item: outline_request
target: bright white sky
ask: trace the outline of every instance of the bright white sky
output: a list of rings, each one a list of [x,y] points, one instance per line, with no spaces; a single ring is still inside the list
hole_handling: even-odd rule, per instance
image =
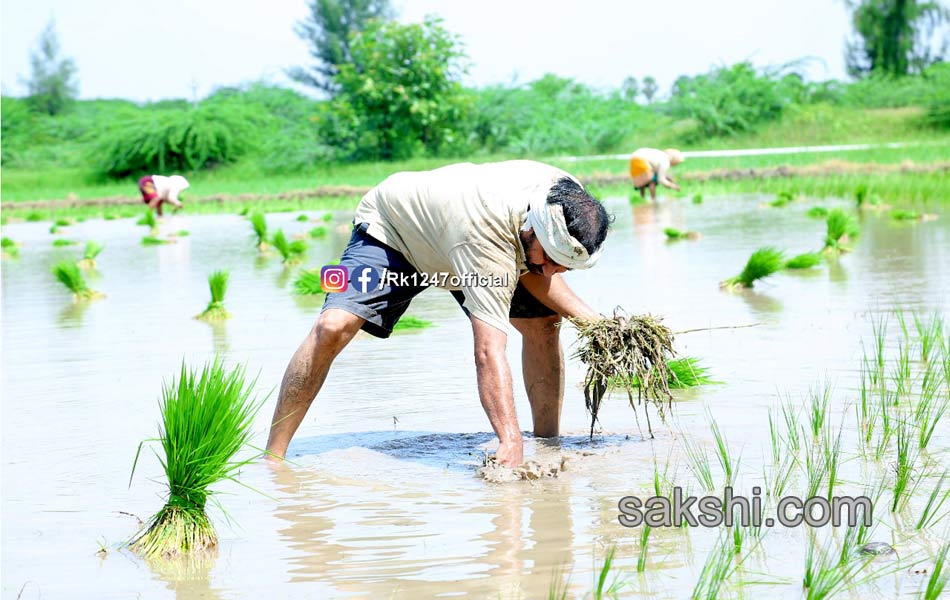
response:
[[[845,78],[843,55],[845,38],[850,35],[849,17],[843,0],[666,0],[662,1],[622,0],[547,1],[531,0],[394,0],[400,21],[420,21],[426,13],[440,15],[449,30],[461,36],[472,64],[466,84],[475,85],[529,81],[550,72],[603,88],[618,87],[626,76],[655,76],[664,94],[678,74],[695,75],[714,65],[749,59],[758,65],[782,64],[801,58],[812,58],[808,73],[812,79]],[[63,52],[77,62],[81,98],[118,97],[139,101],[191,96],[194,83],[200,98],[216,87],[262,79],[279,84],[287,82],[283,68],[308,62],[307,46],[293,33],[294,23],[307,14],[306,0],[167,0],[146,4],[132,0],[5,0],[2,7],[2,93],[24,95],[23,79],[29,75],[29,54],[49,18],[54,15]]]

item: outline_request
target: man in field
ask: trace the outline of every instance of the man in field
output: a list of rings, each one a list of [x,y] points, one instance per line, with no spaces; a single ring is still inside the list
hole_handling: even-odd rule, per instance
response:
[[[155,210],[158,216],[163,216],[162,204],[167,203],[172,204],[176,210],[184,207],[178,196],[189,187],[189,183],[183,176],[177,175],[168,176],[154,175],[149,175],[141,178],[138,183],[143,200],[150,208]]]
[[[523,462],[522,436],[515,412],[511,375],[505,352],[509,322],[522,335],[524,379],[532,411],[534,435],[542,437],[558,436],[564,388],[563,357],[557,324],[563,316],[599,319],[599,315],[570,290],[559,274],[571,269],[587,269],[597,261],[611,220],[603,206],[591,197],[572,176],[554,167],[531,161],[509,161],[479,165],[464,163],[424,172],[405,172],[392,175],[364,196],[356,210],[352,235],[339,263],[349,270],[349,285],[340,292],[328,293],[320,316],[290,361],[282,381],[267,448],[273,457],[283,458],[293,436],[325,379],[331,364],[360,329],[378,337],[387,338],[414,296],[431,284],[450,289],[472,324],[479,399],[500,442],[496,457],[501,463],[515,467]]]
[[[671,168],[683,162],[684,158],[682,152],[676,149],[667,149],[662,151],[652,148],[640,148],[632,154],[630,162],[630,174],[636,190],[640,192],[641,198],[645,197],[645,192],[649,188],[651,201],[656,201],[656,186],[661,185],[679,192],[680,188],[669,174]]]

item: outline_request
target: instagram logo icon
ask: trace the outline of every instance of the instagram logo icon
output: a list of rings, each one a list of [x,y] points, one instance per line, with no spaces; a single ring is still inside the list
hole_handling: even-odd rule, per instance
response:
[[[336,293],[345,291],[348,283],[348,272],[346,267],[341,265],[324,265],[321,270],[321,286],[326,293]]]

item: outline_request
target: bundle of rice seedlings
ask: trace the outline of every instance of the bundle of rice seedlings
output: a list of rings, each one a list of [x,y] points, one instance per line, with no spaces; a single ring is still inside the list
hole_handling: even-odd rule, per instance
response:
[[[141,244],[146,246],[155,245],[161,245],[175,243],[174,240],[158,238],[153,236],[146,236],[141,239]]]
[[[56,225],[52,225],[49,230],[49,233],[54,235],[59,233],[59,230],[57,226]]]
[[[837,208],[830,210],[826,220],[827,229],[824,250],[829,251],[835,250],[840,251],[849,251],[848,245],[852,239],[856,238],[860,234],[860,229],[857,222],[853,216],[841,209]]]
[[[912,210],[898,209],[893,209],[890,214],[892,219],[898,221],[921,220],[921,215],[917,212]]]
[[[315,295],[324,294],[321,283],[321,275],[319,270],[301,270],[294,282],[294,293],[298,295]]]
[[[862,184],[856,188],[855,193],[855,198],[856,204],[859,209],[864,205],[868,197],[868,189],[867,185]]]
[[[296,221],[301,222],[306,222],[310,219],[305,214],[301,214],[297,216]]]
[[[271,241],[271,245],[281,254],[284,264],[291,264],[301,261],[308,246],[304,240],[300,240],[288,241],[282,229],[278,229]]]
[[[826,218],[828,214],[828,209],[822,206],[813,206],[806,212],[806,216],[813,218]]]
[[[688,240],[696,240],[700,238],[700,233],[693,231],[683,231],[673,228],[664,228],[664,233],[666,236],[668,241],[676,241],[685,239]]]
[[[77,263],[79,267],[85,270],[90,270],[95,268],[96,264],[95,260],[104,248],[103,244],[94,240],[89,240],[86,245],[82,259]]]
[[[776,198],[770,202],[769,201],[769,206],[778,208],[779,207],[784,207],[790,202],[794,201],[795,195],[791,192],[786,190],[779,192]]]
[[[611,380],[622,382],[627,392],[629,401],[636,414],[636,405],[633,394],[634,388],[641,406],[646,402],[653,403],[661,418],[665,420],[665,405],[671,405],[672,395],[669,388],[670,374],[669,360],[674,356],[672,332],[651,314],[628,316],[618,307],[612,317],[592,321],[575,318],[568,319],[578,330],[578,348],[574,356],[582,361],[587,367],[584,386],[585,405],[591,416],[591,437],[594,430],[602,401],[606,394]],[[648,411],[643,407],[647,416],[648,430],[652,435]],[[632,381],[638,381],[641,385],[633,386]]]
[[[206,363],[200,373],[182,364],[179,378],[163,386],[160,408],[162,419],[157,440],[161,444],[164,455],[160,459],[166,475],[169,495],[166,503],[129,542],[130,548],[148,558],[173,558],[181,555],[213,550],[217,545],[217,536],[206,512],[207,501],[215,492],[209,487],[224,480],[234,480],[240,469],[258,456],[236,461],[235,456],[250,440],[252,423],[261,402],[250,398],[256,380],[246,385],[244,367],[238,366],[228,372],[217,356],[212,362]],[[142,448],[143,442],[136,453],[133,474]]]
[[[326,212],[322,217],[322,221],[328,223],[333,221],[333,213],[330,212]]]
[[[668,361],[669,371],[668,385],[670,389],[684,389],[703,385],[719,383],[710,377],[708,368],[701,365],[696,357],[684,357]],[[611,388],[621,387],[625,385],[624,381],[612,378],[608,383]],[[629,382],[634,387],[640,387],[640,382],[637,377]]]
[[[64,227],[69,226],[73,224],[73,222],[68,219],[62,218],[58,218],[60,219],[55,220],[54,225],[56,227]]]
[[[225,270],[216,270],[209,275],[208,282],[211,295],[211,300],[204,311],[194,318],[209,321],[225,320],[231,317],[223,305],[223,301],[228,287],[229,277],[229,271]]]
[[[329,230],[324,226],[319,226],[314,228],[309,231],[309,236],[312,238],[321,238],[326,236]]]
[[[186,230],[179,230],[173,235],[177,235],[179,237],[186,237],[190,235],[190,232]]]
[[[57,279],[70,290],[73,294],[74,301],[80,301],[93,300],[104,297],[105,295],[89,288],[78,266],[70,260],[64,260],[55,264],[52,270]]]
[[[52,247],[61,247],[70,246],[78,244],[78,242],[74,240],[64,239],[57,239],[52,242]]]
[[[154,212],[149,208],[135,224],[149,227],[151,234],[156,235],[158,231],[158,223]]]
[[[43,214],[35,211],[30,213],[25,217],[25,221],[30,222],[38,222],[43,220]]]
[[[433,326],[433,322],[412,316],[402,316],[394,326],[393,331],[411,331],[423,329]]]
[[[821,263],[822,257],[820,253],[814,252],[799,254],[785,262],[785,269],[809,269]]]
[[[695,204],[701,204],[703,201],[703,194],[701,193],[696,193],[692,198],[692,203]]]
[[[17,257],[19,252],[18,248],[18,244],[10,238],[3,236],[5,237],[0,238],[0,248],[2,248],[2,252],[3,256],[10,257]]]
[[[256,245],[258,249],[263,251],[268,247],[267,236],[267,226],[265,217],[263,213],[256,211],[250,214],[249,219],[256,237]]]
[[[755,281],[769,276],[781,270],[785,265],[785,260],[783,252],[772,247],[764,247],[755,251],[750,257],[741,273],[720,283],[721,287],[725,289],[744,288],[752,288]]]

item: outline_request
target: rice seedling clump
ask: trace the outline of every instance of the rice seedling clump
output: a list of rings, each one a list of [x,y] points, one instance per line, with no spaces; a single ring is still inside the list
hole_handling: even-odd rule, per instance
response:
[[[157,234],[158,230],[158,225],[156,217],[154,212],[149,208],[137,222],[136,224],[149,227],[151,234],[153,235]]]
[[[700,235],[698,232],[692,231],[684,231],[673,228],[664,228],[664,233],[666,236],[668,241],[687,240],[694,240],[699,239]]]
[[[814,206],[806,211],[806,216],[813,218],[826,218],[828,214],[828,209],[822,206]]]
[[[146,246],[159,245],[170,244],[176,242],[174,240],[164,239],[152,236],[146,236],[141,239],[141,244]]]
[[[432,326],[433,322],[413,316],[402,316],[394,326],[393,331],[408,331],[424,329]]]
[[[896,221],[901,221],[920,220],[921,216],[918,212],[911,210],[897,209],[893,209],[890,214],[892,219]]]
[[[258,249],[263,251],[268,247],[267,236],[267,226],[265,217],[263,213],[256,211],[250,214],[249,219],[253,229],[254,234],[256,238],[256,245]]]
[[[282,229],[278,229],[271,241],[272,246],[279,252],[285,264],[293,264],[302,260],[303,256],[307,249],[307,243],[303,240],[288,241]]]
[[[783,207],[795,199],[795,195],[791,192],[786,190],[779,192],[776,198],[769,203],[769,206],[777,208]]]
[[[684,389],[703,385],[719,383],[710,377],[708,367],[702,366],[696,357],[684,357],[675,359],[669,361],[669,379],[668,383],[670,389]],[[611,388],[624,387],[627,382],[612,378],[609,383]],[[635,378],[628,383],[634,387],[640,387],[640,380]]]
[[[0,240],[0,244],[2,244],[2,252],[3,256],[10,257],[14,257],[18,256],[19,252],[17,243],[10,238],[6,237],[2,237]]]
[[[692,203],[695,204],[701,204],[703,201],[703,194],[701,193],[696,193],[692,198]]]
[[[217,356],[199,372],[182,364],[179,378],[163,386],[160,404],[161,420],[158,439],[164,454],[160,459],[167,479],[168,499],[163,508],[149,519],[129,543],[130,548],[148,558],[173,558],[181,555],[214,550],[217,545],[217,536],[206,512],[207,500],[215,493],[210,487],[224,480],[234,480],[240,469],[257,456],[237,461],[235,455],[250,441],[253,419],[261,404],[251,397],[254,380],[246,385],[244,368],[239,366],[228,372]],[[141,443],[133,467],[133,474],[142,447]]]
[[[741,273],[724,281],[720,285],[723,289],[746,288],[752,288],[755,281],[762,279],[782,270],[786,263],[783,252],[773,247],[764,247],[755,251],[750,257]]]
[[[670,374],[669,360],[674,356],[672,332],[655,317],[648,315],[628,316],[618,308],[612,317],[596,320],[568,319],[578,329],[578,348],[574,356],[582,361],[587,367],[584,384],[585,405],[591,416],[591,436],[594,430],[602,401],[612,380],[622,382],[632,408],[636,409],[633,392],[636,388],[637,399],[642,406],[646,402],[653,403],[661,417],[665,419],[665,406],[671,405],[672,395],[669,388]],[[649,414],[644,405],[650,434]],[[633,387],[632,381],[638,381],[640,385]]]
[[[52,242],[52,247],[61,247],[70,246],[78,244],[78,242],[74,240],[62,239],[57,239]]]
[[[301,222],[306,222],[310,219],[305,214],[301,214],[297,216],[296,221]]]
[[[848,244],[859,235],[860,229],[857,222],[853,216],[841,209],[838,208],[830,210],[826,220],[827,229],[824,249],[827,251],[837,250],[838,251],[849,251]]]
[[[814,252],[800,254],[788,260],[785,264],[785,268],[795,270],[811,268],[821,263],[822,257],[820,253]]]
[[[309,236],[312,238],[321,238],[327,235],[328,231],[327,227],[323,226],[315,227],[309,231]]]
[[[70,260],[65,260],[57,263],[52,270],[57,279],[73,294],[74,301],[80,301],[93,300],[104,297],[105,295],[89,288],[84,278],[78,265]]]
[[[104,248],[103,244],[95,240],[89,240],[85,247],[83,257],[78,263],[79,267],[85,270],[90,270],[95,268],[96,264],[95,260]]]
[[[225,320],[231,317],[225,308],[223,302],[228,287],[229,277],[229,272],[226,270],[216,270],[209,275],[208,282],[211,296],[211,300],[204,311],[194,318],[209,321]]]
[[[317,295],[326,293],[322,290],[320,270],[302,270],[298,275],[294,283],[294,293],[298,295]]]

